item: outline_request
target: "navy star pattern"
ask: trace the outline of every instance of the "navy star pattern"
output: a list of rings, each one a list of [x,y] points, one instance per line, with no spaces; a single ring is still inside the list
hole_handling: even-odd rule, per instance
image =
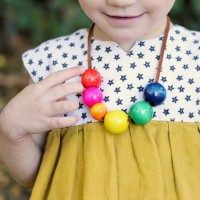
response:
[[[104,96],[103,100],[109,110],[120,109],[128,113],[131,105],[138,101],[143,100],[143,91],[145,87],[149,82],[153,82],[155,79],[163,36],[143,41],[139,41],[126,53],[116,42],[108,41],[92,40],[92,66],[101,73],[103,80],[102,84],[100,88]],[[200,33],[186,29],[176,24],[170,31],[165,53],[159,82],[164,85],[167,91],[167,97],[165,101],[162,105],[153,108],[153,120],[183,122],[200,122],[200,41]],[[83,66],[87,68],[87,39],[88,31],[85,29],[81,29],[69,35],[47,41],[35,48],[27,51],[22,56],[23,62],[33,80],[36,82],[41,81],[51,74],[58,71],[75,66]],[[78,115],[80,120],[77,125],[96,121],[90,115],[90,109],[83,103],[81,93],[67,96],[68,100],[77,100],[79,103],[79,109],[66,115]],[[69,82],[74,81],[81,82],[81,76],[69,80]]]

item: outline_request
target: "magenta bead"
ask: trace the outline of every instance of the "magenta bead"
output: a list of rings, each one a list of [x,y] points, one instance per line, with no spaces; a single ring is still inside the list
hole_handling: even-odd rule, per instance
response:
[[[86,105],[90,107],[91,107],[95,104],[97,103],[101,103],[103,100],[103,94],[99,88],[95,87],[90,87],[86,89],[85,89],[83,93],[83,100]]]

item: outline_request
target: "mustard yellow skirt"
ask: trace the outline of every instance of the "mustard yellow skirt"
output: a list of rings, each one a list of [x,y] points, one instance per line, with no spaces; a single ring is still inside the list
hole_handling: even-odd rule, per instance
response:
[[[65,129],[55,130],[49,133],[41,166],[35,185],[32,192],[31,200],[200,200],[200,123],[159,122],[153,121],[144,126],[139,126],[131,123],[129,130],[120,135],[113,135],[106,132],[101,122],[87,124]]]

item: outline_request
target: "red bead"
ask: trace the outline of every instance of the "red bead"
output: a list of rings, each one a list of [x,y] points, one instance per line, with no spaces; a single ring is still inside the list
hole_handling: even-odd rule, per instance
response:
[[[101,83],[102,83],[102,79],[100,74],[97,70],[93,69],[87,69],[82,75],[82,83],[85,88],[90,87],[100,87]]]

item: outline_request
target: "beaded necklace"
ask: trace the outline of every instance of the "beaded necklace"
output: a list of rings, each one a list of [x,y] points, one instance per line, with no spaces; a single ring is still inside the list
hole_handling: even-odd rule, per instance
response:
[[[153,115],[153,108],[151,107],[157,106],[163,103],[166,98],[166,90],[163,85],[159,83],[159,79],[162,66],[163,59],[164,53],[166,46],[168,35],[170,27],[170,19],[171,18],[167,17],[167,22],[164,34],[164,36],[160,52],[160,57],[159,59],[157,72],[155,82],[152,82],[146,85],[144,89],[143,96],[144,101],[139,101],[135,103],[131,106],[128,114],[120,110],[114,110],[108,111],[105,104],[103,104],[103,93],[99,88],[102,82],[102,79],[100,74],[97,70],[92,68],[91,55],[91,39],[93,35],[93,31],[95,24],[93,23],[89,30],[88,37],[88,69],[83,73],[82,78],[82,85],[86,88],[83,92],[83,101],[87,106],[91,108],[90,111],[91,114],[94,119],[104,121],[104,126],[107,131],[114,134],[119,134],[124,132],[128,129],[129,123],[130,118],[134,123],[139,125],[143,125],[147,123],[152,119]]]

